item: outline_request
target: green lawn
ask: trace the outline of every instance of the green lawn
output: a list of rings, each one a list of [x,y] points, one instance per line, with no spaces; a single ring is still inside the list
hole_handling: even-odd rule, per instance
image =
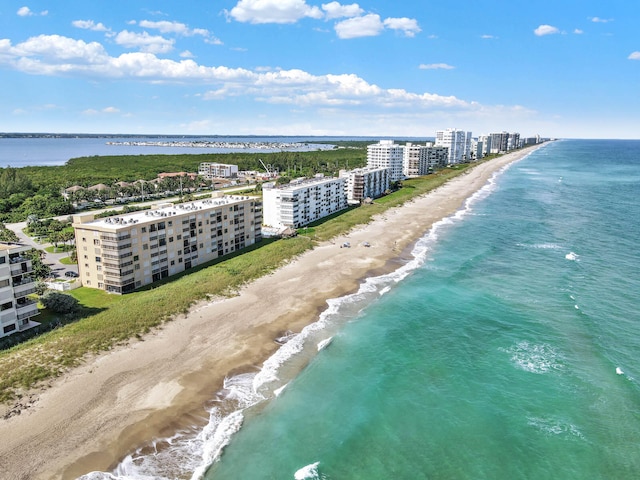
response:
[[[465,171],[469,165],[454,169],[447,169],[437,174],[404,182],[403,188],[368,205],[347,210],[301,230],[299,237],[274,241],[266,240],[236,255],[198,267],[124,296],[110,295],[97,289],[81,288],[71,291],[71,295],[78,299],[85,314],[92,313],[86,317],[0,353],[0,401],[6,402],[15,397],[21,389],[30,387],[45,379],[60,375],[70,368],[83,362],[87,354],[101,352],[148,332],[179,313],[186,313],[195,302],[214,296],[233,296],[242,285],[267,274],[313,247],[315,240],[326,240],[348,231],[357,225],[370,223],[372,216],[436,188],[449,179]]]

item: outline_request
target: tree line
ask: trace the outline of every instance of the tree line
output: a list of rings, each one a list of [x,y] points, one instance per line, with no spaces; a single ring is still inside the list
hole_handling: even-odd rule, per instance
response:
[[[119,184],[157,179],[158,174],[168,172],[197,172],[200,163],[211,162],[237,165],[240,171],[246,170],[264,172],[263,163],[285,176],[293,178],[318,174],[337,175],[339,170],[359,167],[366,164],[366,144],[372,142],[360,142],[356,145],[349,141],[348,147],[306,152],[272,152],[250,153],[237,152],[222,154],[218,153],[204,154],[98,156],[74,158],[61,166],[35,166],[16,168],[10,167],[0,168],[0,222],[9,223],[24,221],[32,214],[44,218],[71,214],[75,212],[74,202],[100,200],[129,196],[142,197],[157,191],[178,191],[180,179],[168,177],[162,180],[157,188],[140,183],[128,186]],[[78,190],[66,198],[62,194],[65,189],[76,185],[85,187],[104,183],[108,189],[96,190]],[[199,186],[184,176],[182,188],[189,191]]]

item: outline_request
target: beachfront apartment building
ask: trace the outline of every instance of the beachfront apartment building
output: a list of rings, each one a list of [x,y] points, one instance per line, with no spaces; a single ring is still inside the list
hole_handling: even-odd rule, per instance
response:
[[[472,133],[452,128],[436,131],[435,145],[438,146],[448,147],[448,164],[452,165],[465,162],[470,160],[470,153]]]
[[[264,225],[275,228],[289,227],[298,228],[341,210],[347,208],[346,183],[346,178],[337,178],[320,176],[310,179],[294,180],[289,184],[278,186],[273,182],[263,184],[263,193]]]
[[[424,145],[419,145],[408,142],[403,146],[403,175],[406,177],[416,177],[426,175],[432,173],[435,168],[447,166],[448,161],[448,147],[444,146],[435,146],[432,142],[428,142]]]
[[[505,131],[501,131],[503,132],[491,133],[489,135],[491,142],[489,152],[494,154],[501,153],[505,153],[511,150],[516,149],[520,147],[520,133],[509,133]]]
[[[480,135],[478,138],[478,144],[480,145],[481,143],[481,148],[479,148],[479,153],[482,154],[477,157],[478,158],[482,158],[487,155],[491,153],[491,147],[492,143],[490,135]]]
[[[340,177],[346,179],[346,194],[348,203],[359,203],[368,198],[373,199],[380,197],[390,188],[391,169],[387,168],[382,168],[365,167],[352,170],[340,170]]]
[[[207,180],[213,180],[217,178],[238,178],[238,165],[204,162],[199,164],[198,174]]]
[[[97,219],[93,214],[77,215],[73,217],[80,280],[83,286],[104,290],[111,293],[123,294],[231,253],[238,251],[261,240],[262,202],[256,197],[225,195],[218,191],[209,198],[178,204],[167,203],[155,205],[148,210]]]
[[[367,146],[367,167],[374,168],[390,168],[390,181],[395,182],[403,179],[403,163],[404,155],[403,146],[395,144],[393,140],[380,140],[378,143]]]
[[[39,323],[32,321],[32,318],[39,314],[36,301],[27,297],[36,291],[35,279],[32,275],[33,269],[31,260],[23,254],[32,247],[19,244],[2,242],[0,246],[0,338],[37,326]]]

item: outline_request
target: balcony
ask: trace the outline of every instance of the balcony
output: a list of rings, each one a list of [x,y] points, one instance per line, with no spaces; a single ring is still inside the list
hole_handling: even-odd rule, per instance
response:
[[[23,297],[32,293],[36,291],[35,283],[32,279],[28,279],[28,281],[23,280],[20,284],[14,284],[14,294],[16,298]]]
[[[18,313],[17,317],[18,321],[34,317],[35,316],[40,314],[40,312],[37,308],[37,306],[34,306],[34,308],[23,312]],[[27,323],[28,324],[23,324],[19,326],[19,330],[24,330],[36,325],[31,325],[31,326]]]
[[[11,275],[14,276],[20,275],[28,273],[32,271],[32,266],[30,260],[24,260],[21,262],[12,262],[10,267]]]

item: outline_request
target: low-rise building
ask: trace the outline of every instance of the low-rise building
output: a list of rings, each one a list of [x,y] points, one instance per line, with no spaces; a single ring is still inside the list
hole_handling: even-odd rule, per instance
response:
[[[390,187],[390,182],[391,170],[388,168],[381,168],[366,167],[352,170],[341,170],[339,176],[346,179],[346,194],[348,202],[353,203],[358,203],[368,198],[374,199],[379,197],[385,193]]]
[[[238,178],[238,166],[236,165],[225,164],[204,162],[205,163],[200,163],[198,170],[198,174],[207,180],[212,180],[218,178]]]
[[[98,219],[92,214],[73,216],[80,280],[83,286],[99,289],[114,293],[127,293],[141,287],[244,248],[261,240],[262,204],[258,198],[245,196],[225,196],[218,191],[209,198],[175,205],[170,203],[155,205],[149,210]]]
[[[274,182],[263,184],[264,223],[268,227],[285,227],[298,228],[348,207],[345,189],[346,185],[346,178],[335,178],[315,177],[317,178],[294,181],[286,185],[276,186]]]
[[[9,335],[40,325],[36,322],[32,322],[32,318],[39,314],[36,301],[28,298],[28,295],[35,292],[35,279],[32,275],[33,268],[31,260],[23,254],[32,248],[28,246],[11,243],[0,243],[0,338]]]

